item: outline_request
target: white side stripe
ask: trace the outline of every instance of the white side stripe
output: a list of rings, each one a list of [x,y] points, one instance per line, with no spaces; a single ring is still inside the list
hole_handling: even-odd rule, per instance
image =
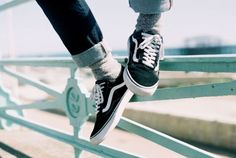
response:
[[[118,89],[125,85],[124,81],[123,83],[120,84],[112,88],[110,93],[108,99],[106,107],[101,111],[104,112],[105,112],[109,110],[113,96],[114,92]]]

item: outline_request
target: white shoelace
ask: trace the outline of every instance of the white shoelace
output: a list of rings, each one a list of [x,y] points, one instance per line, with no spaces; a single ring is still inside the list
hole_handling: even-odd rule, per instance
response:
[[[142,37],[144,40],[141,44],[140,42],[139,48],[144,50],[144,54],[143,58],[142,63],[149,67],[154,69],[154,70],[158,69],[159,65],[158,65],[159,63],[158,62],[156,66],[155,63],[155,61],[160,50],[161,42],[162,41],[158,40],[160,38],[159,35],[153,35],[146,33],[142,33]]]
[[[100,109],[100,105],[104,102],[103,91],[105,82],[99,84],[95,84],[94,89],[93,87],[93,92],[91,96],[91,99],[95,101],[95,106],[96,114],[98,113]]]

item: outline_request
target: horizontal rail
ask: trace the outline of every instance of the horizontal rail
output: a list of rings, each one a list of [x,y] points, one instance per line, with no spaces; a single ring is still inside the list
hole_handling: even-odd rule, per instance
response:
[[[215,55],[187,55],[171,56],[165,56],[165,60],[175,62],[187,62],[185,61],[194,62],[227,62],[225,63],[230,62],[236,62],[236,54],[219,54]]]
[[[68,66],[75,65],[71,57],[43,57],[41,58],[26,58],[6,59],[1,59],[0,65],[21,65],[28,66],[26,65],[33,66],[42,66],[46,65],[61,66]],[[236,54],[220,54],[215,55],[190,55],[170,56],[165,56],[165,57],[164,61],[169,62],[187,62],[185,61],[194,62],[236,62]],[[117,60],[121,62],[124,62],[124,59],[128,57],[126,56],[122,56],[124,57],[116,57]]]
[[[23,105],[12,105],[8,104],[8,106],[0,107],[0,111],[13,110],[19,110],[34,109],[44,110],[49,109],[63,109],[62,105],[59,104],[62,104],[58,98],[56,101],[41,101],[34,103],[27,104]]]
[[[129,152],[123,152],[113,148],[101,145],[99,146],[90,145],[92,144],[88,141],[84,139],[80,138],[81,139],[76,138],[69,133],[65,131],[56,130],[46,126],[39,123],[38,123],[24,119],[24,118],[16,116],[12,116],[0,111],[0,113],[1,117],[6,118],[4,119],[10,120],[18,124],[33,130],[50,137],[54,138],[63,142],[71,145],[79,149],[85,150],[105,157],[116,158],[136,158],[140,157],[140,156],[128,153]]]
[[[230,54],[228,55],[203,55],[175,56],[167,56],[164,61],[161,62],[160,66],[160,70],[169,71],[184,71],[189,72],[187,71],[207,72],[236,72],[236,54]]]
[[[11,70],[6,68],[1,68],[3,69],[0,69],[1,70],[7,74],[14,77],[18,79],[18,80],[31,85],[32,86],[36,87],[41,90],[42,90],[50,95],[54,96],[55,97],[59,97],[61,96],[60,92],[59,92],[45,84],[36,80],[31,79],[25,76],[24,75],[17,72],[15,72]]]
[[[206,55],[172,56],[167,56],[166,55],[165,60],[161,61],[160,68],[160,70],[165,71],[188,71],[209,72],[236,72],[236,54],[229,54],[227,55]],[[75,69],[77,68],[77,65],[73,62],[71,58],[59,57],[55,58],[28,58],[14,59],[10,59],[0,60],[0,67],[6,65],[28,66],[43,67],[69,67]],[[126,61],[126,57],[117,58],[118,61],[124,64]],[[221,66],[217,65],[221,64]]]
[[[183,87],[164,88],[160,88],[155,92],[153,96],[147,97],[134,96],[131,100],[131,102],[149,101],[160,100],[176,99],[189,98],[203,97],[212,96],[221,96],[236,95],[236,81],[229,81],[231,82],[221,83],[215,83],[203,85],[194,85]]]
[[[217,54],[215,55],[177,55],[173,56],[169,55],[165,56],[163,61],[161,62],[188,62],[186,61],[193,62],[227,62],[236,62],[236,54]],[[117,57],[118,61],[122,62],[125,58],[128,58],[125,56],[121,57]]]
[[[12,0],[12,1],[4,3],[5,4],[0,5],[0,12],[4,11],[8,9],[22,4],[27,2],[31,2],[31,0]]]
[[[122,118],[119,123],[119,127],[120,127],[125,130],[129,131],[145,138],[151,141],[169,149],[175,152],[185,156],[187,157],[206,158],[213,158],[216,156],[215,155],[200,149],[188,144],[174,138],[163,133],[159,132],[147,127],[133,121],[126,118]]]
[[[77,67],[75,63],[73,62],[71,58],[59,57],[55,58],[26,58],[8,59],[4,59],[0,60],[0,66],[7,65],[27,66],[44,67]]]

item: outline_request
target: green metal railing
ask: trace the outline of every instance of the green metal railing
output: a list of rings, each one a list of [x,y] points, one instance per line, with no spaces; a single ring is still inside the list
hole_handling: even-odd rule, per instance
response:
[[[84,124],[91,115],[95,115],[94,104],[89,98],[89,93],[81,87],[75,74],[78,70],[77,67],[70,58],[46,58],[34,59],[0,60],[0,71],[17,79],[22,83],[30,85],[39,89],[40,90],[45,92],[53,98],[47,101],[38,102],[22,105],[14,101],[9,92],[1,84],[0,91],[0,97],[5,98],[0,103],[0,117],[8,121],[2,121],[2,127],[7,128],[11,126],[14,123],[24,126],[48,136],[69,144],[73,146],[75,150],[75,157],[78,158],[83,150],[105,157],[141,157],[141,156],[123,151],[107,146],[102,145],[96,146],[92,145],[87,139],[81,136],[80,132]],[[179,71],[216,72],[228,72],[232,73],[236,72],[236,55],[219,55],[217,56],[192,56],[168,57],[163,61],[161,63],[161,70],[170,71]],[[236,81],[228,81],[230,82],[210,83],[202,85],[197,85],[181,87],[159,88],[155,94],[151,97],[141,97],[135,96],[130,100],[133,102],[137,102],[157,100],[201,97],[210,96],[215,96],[236,95]],[[215,157],[214,155],[162,133],[149,128],[143,125],[123,117],[119,122],[118,126],[123,129],[143,137],[155,143],[187,157],[197,157],[202,158]],[[22,74],[11,69],[7,66],[15,66],[19,67],[23,66],[40,67],[62,67],[70,70],[70,76],[68,76],[66,87],[62,93],[39,81]],[[69,119],[70,123],[74,130],[73,134],[66,132],[59,131],[48,126],[40,124],[31,120],[24,119],[23,111],[28,110],[29,109],[59,109],[64,111]],[[124,58],[121,58],[117,61],[124,63]],[[13,113],[8,111],[16,111]]]

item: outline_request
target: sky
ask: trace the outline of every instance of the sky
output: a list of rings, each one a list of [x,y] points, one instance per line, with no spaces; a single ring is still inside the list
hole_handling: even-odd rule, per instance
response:
[[[161,31],[164,38],[164,43],[166,48],[175,47],[183,47],[185,39],[198,36],[212,36],[221,38],[226,45],[236,45],[236,12],[235,8],[236,4],[236,0],[174,0],[173,8],[169,11],[162,14],[162,23]],[[30,54],[42,52],[51,52],[66,51],[66,49],[40,8],[39,7],[34,0],[24,4],[4,12],[0,12],[0,53],[4,54],[11,52],[15,52],[15,54]],[[126,50],[128,36],[132,33],[135,28],[136,21],[138,14],[133,11],[128,5],[128,0],[117,0],[113,1],[109,0],[101,0],[97,1],[91,0],[86,0],[95,16],[100,27],[103,32],[105,39],[113,50]]]

